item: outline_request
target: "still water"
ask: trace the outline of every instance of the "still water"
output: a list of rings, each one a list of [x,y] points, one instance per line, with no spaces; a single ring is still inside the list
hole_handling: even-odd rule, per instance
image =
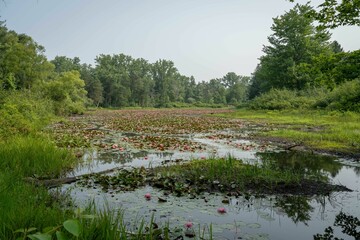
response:
[[[223,203],[225,196],[218,194],[204,194],[192,199],[185,197],[166,196],[167,202],[158,203],[158,197],[164,198],[163,192],[149,186],[141,188],[131,192],[105,193],[101,189],[87,188],[72,184],[63,186],[63,190],[69,190],[78,205],[85,205],[90,201],[95,201],[100,208],[105,202],[110,208],[123,210],[125,218],[129,223],[129,229],[142,219],[149,221],[152,216],[156,222],[164,225],[168,222],[172,228],[182,228],[187,221],[195,223],[195,229],[203,231],[207,236],[211,224],[214,239],[312,239],[314,234],[323,233],[325,228],[333,225],[336,216],[340,211],[360,218],[360,164],[356,161],[309,153],[290,151],[283,151],[270,145],[261,145],[242,139],[208,139],[205,134],[199,135],[186,136],[205,147],[200,150],[192,152],[175,151],[148,151],[136,149],[129,149],[122,151],[111,149],[90,150],[83,156],[83,162],[71,175],[75,176],[92,172],[97,172],[118,167],[151,167],[199,158],[206,158],[214,156],[223,157],[230,155],[245,162],[252,163],[272,162],[282,168],[293,168],[307,172],[320,172],[330,177],[333,183],[343,185],[349,188],[354,192],[335,192],[329,196],[265,196],[261,198],[249,197],[231,197],[228,203]],[[341,229],[334,227],[335,236],[345,239],[354,239],[341,233]],[[119,132],[118,139],[106,139],[110,144],[116,142],[123,137]],[[221,214],[216,211],[220,206],[226,209],[226,214]],[[145,193],[151,193],[152,197],[148,202],[144,197]]]

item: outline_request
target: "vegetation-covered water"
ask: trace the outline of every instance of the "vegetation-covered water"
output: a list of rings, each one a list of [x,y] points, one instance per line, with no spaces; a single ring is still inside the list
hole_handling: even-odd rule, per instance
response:
[[[268,143],[258,143],[247,140],[244,134],[246,127],[236,122],[235,126],[242,126],[238,128],[226,125],[233,120],[218,120],[223,122],[221,126],[211,129],[214,119],[200,120],[195,116],[186,118],[190,120],[209,121],[208,129],[185,131],[181,129],[163,130],[171,126],[170,122],[166,123],[160,133],[152,132],[153,125],[138,124],[139,129],[132,132],[127,129],[107,129],[108,123],[98,122],[97,131],[105,132],[91,139],[91,144],[98,147],[85,153],[83,157],[83,162],[71,175],[76,175],[116,168],[152,168],[158,166],[177,164],[195,159],[206,159],[212,157],[225,157],[230,155],[237,159],[253,164],[273,164],[282,169],[295,169],[306,174],[320,173],[329,176],[333,183],[343,185],[354,192],[334,192],[328,196],[290,195],[269,194],[230,196],[221,193],[211,194],[206,192],[195,196],[191,195],[186,195],[178,197],[153,187],[148,186],[137,188],[132,191],[105,190],[98,186],[87,187],[78,183],[63,186],[63,189],[68,189],[78,205],[84,206],[90,201],[95,201],[99,207],[106,205],[112,209],[120,209],[124,211],[124,219],[128,221],[129,229],[134,228],[143,218],[147,221],[154,217],[155,222],[162,226],[169,224],[171,228],[184,231],[184,224],[189,221],[193,222],[197,237],[203,235],[209,238],[210,226],[214,239],[311,239],[315,233],[323,233],[325,228],[333,225],[336,215],[342,211],[347,214],[360,217],[360,165],[354,161],[316,154],[293,151],[284,151]],[[335,227],[335,235],[347,239],[352,239],[341,233],[341,229]],[[144,197],[147,192],[153,197],[149,200]],[[217,212],[220,207],[225,208],[226,213]],[[83,129],[89,126],[84,124]]]

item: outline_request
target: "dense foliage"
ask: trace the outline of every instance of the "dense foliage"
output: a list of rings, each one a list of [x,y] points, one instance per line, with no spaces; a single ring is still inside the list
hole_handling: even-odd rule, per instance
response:
[[[315,18],[319,22],[321,27],[330,28],[334,28],[345,25],[355,25],[360,26],[360,0],[345,0],[339,1],[329,0],[325,0],[316,8],[319,10],[312,10],[309,15]],[[294,2],[294,0],[290,0],[290,2]]]
[[[280,17],[275,18],[271,29],[275,32],[268,37],[269,45],[263,48],[264,55],[260,58],[260,62],[253,74],[249,90],[250,106],[255,109],[324,108],[346,111],[360,111],[358,102],[360,94],[357,86],[360,75],[360,50],[345,53],[339,43],[329,41],[331,34],[324,28],[318,28],[315,24],[316,17],[312,15],[313,9],[308,5],[297,5]]]
[[[228,73],[223,77],[219,79],[213,79],[208,82],[203,81],[196,83],[194,76],[188,77],[180,74],[172,61],[160,59],[154,63],[150,63],[146,60],[141,58],[135,59],[130,56],[122,54],[108,55],[102,54],[96,57],[96,66],[94,67],[85,64],[81,64],[78,58],[71,59],[64,56],[57,56],[52,62],[55,66],[55,70],[59,73],[72,70],[80,71],[81,79],[85,80],[85,88],[88,92],[88,96],[96,106],[113,107],[139,106],[144,107],[164,107],[181,106],[183,103],[198,106],[205,104],[236,104],[245,102],[247,99],[247,88],[250,77],[240,76],[232,72]]]

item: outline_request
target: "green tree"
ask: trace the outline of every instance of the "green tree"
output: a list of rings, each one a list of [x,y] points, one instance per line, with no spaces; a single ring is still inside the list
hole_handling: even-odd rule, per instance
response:
[[[101,54],[100,56],[96,57],[96,74],[97,78],[101,81],[104,91],[103,98],[104,96],[104,105],[106,106],[121,107],[129,105],[129,100],[131,96],[130,84],[129,67],[132,61],[133,61],[132,57],[123,54],[113,55],[113,56]]]
[[[322,29],[318,29],[313,25],[314,19],[306,16],[313,9],[308,5],[301,5],[297,4],[293,9],[281,16],[273,19],[274,22],[271,29],[275,32],[268,37],[269,45],[262,48],[265,55],[260,58],[260,63],[253,75],[251,90],[251,95],[255,96],[263,92],[269,91],[272,88],[284,88],[301,90],[309,85],[303,78],[299,78],[294,74],[297,65],[304,63],[311,63],[314,56],[317,56],[331,51],[329,40],[331,35],[326,31]]]
[[[6,28],[5,23],[0,21],[0,87],[4,89],[29,89],[33,86],[35,82],[45,80],[49,78],[53,72],[53,65],[49,63],[44,55],[45,49],[39,45],[30,37],[24,34],[18,34],[14,31],[10,31]]]
[[[72,59],[65,56],[56,56],[51,62],[55,67],[55,71],[58,73],[62,73],[64,72],[76,70],[80,72],[81,67],[80,60],[77,56]]]
[[[243,76],[237,75],[237,74],[233,72],[228,72],[221,80],[222,83],[226,89],[226,102],[229,104],[235,104],[243,102],[247,100],[248,90],[248,86],[250,79],[250,77]]]
[[[85,83],[80,77],[79,72],[75,71],[70,72],[64,72],[54,79],[45,83],[41,87],[45,96],[53,101],[54,103],[55,110],[58,115],[65,115],[75,113],[84,113],[84,106],[87,100],[86,94],[86,90],[84,89]]]
[[[320,4],[317,8],[319,10],[312,10],[309,14],[310,17],[314,17],[319,22],[321,27],[328,28],[334,28],[345,25],[355,25],[360,26],[360,0],[344,0],[340,1],[332,0],[324,0],[324,2]],[[290,0],[290,2],[294,2],[294,0]]]
[[[130,101],[131,105],[146,107],[152,106],[153,104],[154,95],[153,91],[154,83],[151,73],[151,65],[144,59],[140,58],[132,61],[129,67],[130,87],[131,94]]]
[[[153,64],[152,67],[152,73],[153,79],[155,83],[154,89],[156,100],[156,106],[161,107],[163,107],[168,106],[166,105],[170,103],[170,96],[171,92],[170,89],[178,72],[178,71],[175,67],[173,62],[172,61],[164,60],[159,60]]]
[[[103,101],[103,88],[102,84],[96,75],[95,69],[91,67],[91,65],[86,64],[82,64],[80,69],[81,79],[83,79],[85,83],[85,89],[87,93],[88,98],[92,100],[93,104],[98,107]]]

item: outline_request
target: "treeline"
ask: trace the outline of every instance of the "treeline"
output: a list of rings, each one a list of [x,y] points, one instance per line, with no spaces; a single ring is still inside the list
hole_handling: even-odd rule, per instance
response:
[[[213,79],[207,82],[196,82],[194,78],[182,75],[170,60],[159,60],[152,64],[143,58],[136,59],[123,54],[111,55],[101,55],[96,57],[96,63],[94,67],[88,64],[82,64],[78,57],[70,58],[63,56],[58,56],[49,62],[44,55],[44,48],[36,43],[31,37],[8,30],[3,22],[0,22],[0,90],[3,96],[5,92],[29,90],[40,98],[51,100],[52,108],[57,114],[81,113],[84,109],[84,104],[106,107],[125,107],[129,106],[152,107],[170,107],[179,103],[196,104],[200,106],[204,104],[236,104],[247,100],[247,88],[249,84],[250,77],[239,76],[232,72],[219,79]]]
[[[253,74],[249,91],[250,107],[257,109],[317,108],[327,108],[325,109],[360,111],[360,50],[345,53],[339,43],[330,41],[331,34],[324,28],[316,27],[314,19],[311,15],[312,8],[308,5],[297,5],[280,17],[275,18],[271,28],[274,33],[268,37],[269,45],[263,48],[264,55],[260,57],[260,62]]]
[[[83,113],[87,106],[116,107],[168,107],[201,106],[223,106],[227,104],[237,104],[246,101],[250,77],[239,76],[232,72],[219,79],[213,79],[208,82],[196,82],[194,78],[181,75],[172,61],[159,60],[153,64],[144,59],[136,59],[123,54],[111,55],[101,55],[96,57],[96,65],[82,64],[79,58],[70,58],[63,56],[58,56],[49,62],[44,54],[45,49],[30,37],[7,29],[4,22],[0,22],[0,137],[17,132],[32,132],[40,126],[44,126],[50,118],[55,115],[65,116],[70,114]]]
[[[55,71],[60,74],[66,72],[75,70],[80,73],[80,78],[85,81],[85,88],[88,92],[88,96],[96,106],[111,107],[124,107],[129,106],[152,107],[171,107],[181,103],[196,104],[200,106],[203,104],[235,104],[243,102],[247,99],[247,90],[249,83],[250,77],[239,76],[232,72],[219,79],[213,79],[208,82],[203,81],[198,84],[193,77],[188,77],[180,74],[172,61],[166,60],[159,60],[154,63],[150,63],[146,60],[141,58],[135,59],[130,56],[122,54],[112,55],[102,55],[95,58],[96,64],[95,68],[87,64],[81,64],[80,59],[76,57],[72,59],[64,56],[58,56],[50,62],[55,65]]]

